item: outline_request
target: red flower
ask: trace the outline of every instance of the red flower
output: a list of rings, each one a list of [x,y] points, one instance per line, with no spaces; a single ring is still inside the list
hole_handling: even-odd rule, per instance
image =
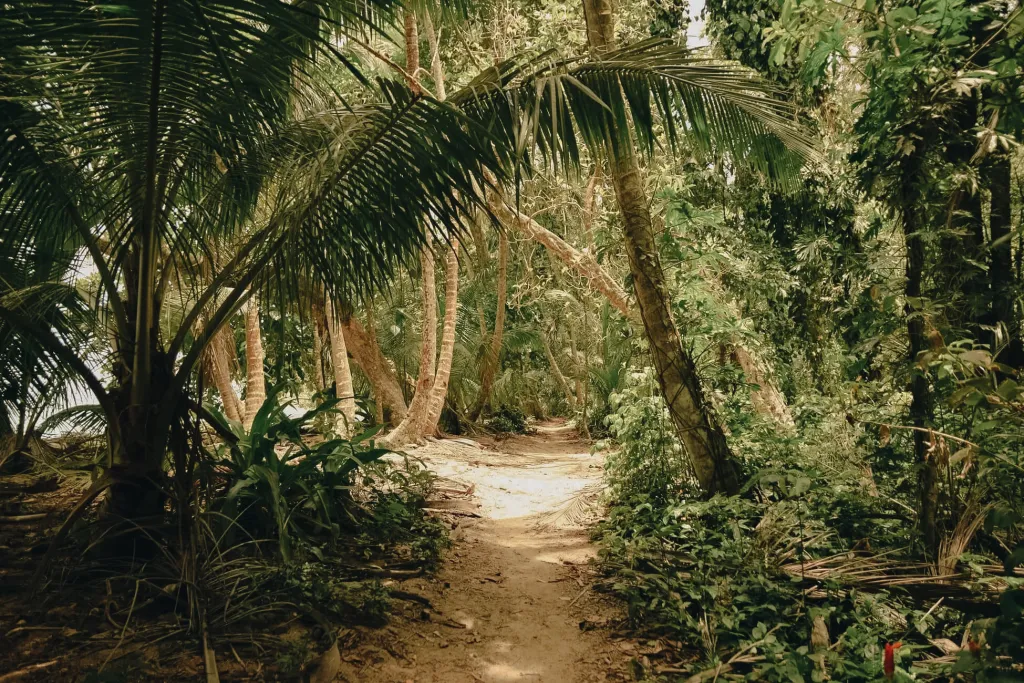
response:
[[[897,642],[895,643],[887,643],[884,647],[883,669],[885,677],[888,679],[892,679],[895,671],[894,651],[902,646],[902,642]]]

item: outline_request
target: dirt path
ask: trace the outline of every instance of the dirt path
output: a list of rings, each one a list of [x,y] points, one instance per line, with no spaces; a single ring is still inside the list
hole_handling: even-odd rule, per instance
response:
[[[586,534],[600,492],[602,463],[572,431],[555,422],[539,426],[536,434],[483,446],[468,440],[440,440],[410,452],[426,461],[441,478],[440,488],[455,497],[438,505],[480,517],[452,516],[457,525],[444,567],[434,579],[405,582],[402,587],[429,598],[433,608],[428,615],[415,603],[384,632],[375,655],[364,651],[342,671],[350,680],[368,683],[455,683],[523,681],[557,683],[626,680],[627,656],[599,626],[617,616],[614,609],[590,590],[591,571],[586,562],[596,553]]]

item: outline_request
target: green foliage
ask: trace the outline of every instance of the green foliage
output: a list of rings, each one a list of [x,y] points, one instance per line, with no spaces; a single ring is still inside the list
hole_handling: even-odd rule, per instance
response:
[[[660,506],[675,498],[681,490],[692,491],[695,485],[688,462],[683,452],[652,370],[633,372],[627,377],[624,389],[610,395],[609,406],[612,412],[603,420],[615,442],[599,442],[598,447],[610,449],[606,458],[607,477],[613,498],[617,500],[631,500],[638,496],[644,497],[651,505]]]
[[[527,433],[528,427],[526,414],[518,408],[502,405],[486,420],[485,425],[489,430],[498,434],[523,434]]]
[[[237,423],[225,424],[234,430],[238,440],[236,444],[218,446],[214,467],[223,472],[224,482],[219,510],[229,522],[228,532],[238,523],[245,532],[258,538],[276,538],[283,559],[290,560],[295,539],[309,542],[316,538],[334,540],[338,536],[340,523],[351,516],[345,505],[351,498],[352,476],[357,468],[378,459],[390,451],[364,446],[371,432],[351,440],[329,438],[310,446],[301,430],[322,414],[332,412],[338,401],[334,398],[295,418],[286,417],[286,406],[278,403],[278,390],[271,390],[256,415],[248,433]]]
[[[319,562],[308,562],[283,568],[278,579],[286,591],[293,594],[303,603],[313,606],[335,622],[351,624],[356,623],[380,626],[385,622],[390,605],[388,591],[378,580],[364,581],[349,579],[340,576],[336,568]]]
[[[802,497],[810,491],[811,479],[800,474],[766,476],[762,481],[776,485],[781,501],[768,504],[747,499],[717,497],[708,501],[679,501],[658,508],[640,497],[613,507],[600,533],[602,565],[610,572],[609,588],[627,602],[631,623],[646,632],[676,642],[697,655],[693,670],[712,669],[741,650],[753,654],[748,681],[813,681],[834,680],[875,682],[881,675],[883,644],[902,639],[906,645],[902,667],[909,670],[909,659],[919,657],[911,643],[927,646],[934,622],[916,621],[922,615],[896,594],[867,594],[827,582],[823,595],[808,599],[794,572],[799,573],[800,559],[831,554],[838,546],[833,542],[807,541],[822,535],[826,528],[809,516]],[[810,647],[812,624],[817,617],[826,626],[834,646],[817,652]],[[944,623],[958,624],[956,613],[940,612],[935,618]],[[916,633],[909,633],[907,623],[916,624]]]

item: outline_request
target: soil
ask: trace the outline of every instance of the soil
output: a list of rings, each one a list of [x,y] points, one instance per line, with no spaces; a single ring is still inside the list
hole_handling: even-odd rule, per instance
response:
[[[385,627],[355,626],[341,630],[328,673],[323,679],[306,673],[302,680],[339,680],[351,683],[462,683],[523,681],[553,683],[633,680],[633,670],[648,664],[639,645],[611,630],[624,621],[620,608],[594,589],[596,570],[590,561],[597,553],[588,536],[601,508],[603,459],[561,421],[538,425],[534,434],[499,439],[437,439],[408,452],[438,474],[435,497],[427,507],[451,527],[452,545],[435,575],[390,582],[394,611]],[[159,630],[159,619],[139,622],[128,642],[122,642],[124,629],[110,629],[111,587],[95,581],[30,595],[32,576],[52,534],[91,483],[85,471],[67,471],[57,480],[21,488],[22,493],[0,495],[0,660],[0,681],[83,680],[85,672],[107,666],[108,680],[205,681],[203,660],[193,635],[147,647],[145,626]],[[221,680],[277,681],[299,679],[283,673],[273,647],[256,657],[242,651],[243,658],[219,645],[218,658]],[[262,635],[272,641],[282,629],[270,629]]]
[[[526,681],[548,683],[633,680],[629,673],[633,644],[613,638],[608,626],[622,619],[617,608],[591,589],[595,551],[587,532],[598,509],[601,487],[602,461],[573,431],[557,421],[537,426],[535,434],[500,441],[440,440],[409,452],[422,459],[440,476],[439,487],[449,498],[432,502],[453,520],[453,545],[441,570],[432,578],[403,582],[400,588],[428,599],[431,607],[412,601],[381,635],[381,640],[342,654],[342,676],[351,683],[457,683]]]

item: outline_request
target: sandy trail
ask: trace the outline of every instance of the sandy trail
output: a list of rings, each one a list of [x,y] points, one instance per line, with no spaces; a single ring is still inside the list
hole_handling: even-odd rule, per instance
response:
[[[402,586],[430,599],[433,608],[428,616],[420,605],[413,605],[382,634],[384,639],[371,655],[365,650],[342,670],[349,680],[370,683],[456,683],[524,681],[554,683],[626,680],[626,656],[602,629],[581,629],[581,622],[601,624],[616,616],[615,609],[594,595],[589,586],[592,572],[586,562],[596,553],[586,534],[600,492],[602,463],[573,432],[556,422],[539,426],[536,433],[483,447],[469,440],[441,440],[409,452],[425,461],[441,478],[441,490],[455,491],[456,499],[438,504],[480,516],[451,518],[458,523],[445,564],[436,577],[405,582]]]

